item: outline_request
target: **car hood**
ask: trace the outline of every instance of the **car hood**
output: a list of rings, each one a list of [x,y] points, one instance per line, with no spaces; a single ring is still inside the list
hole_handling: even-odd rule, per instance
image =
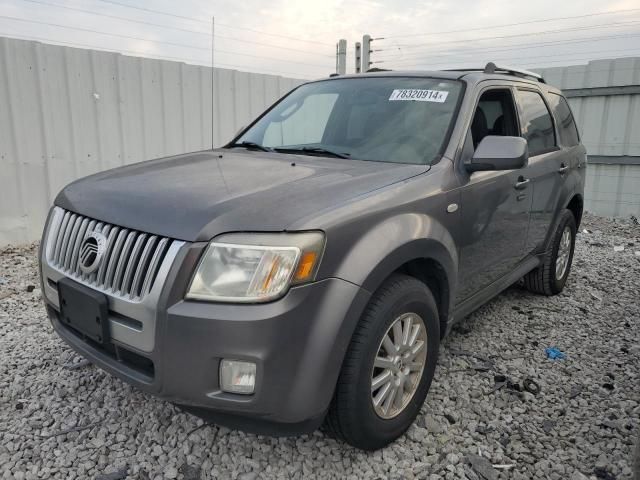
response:
[[[247,151],[232,151],[224,149],[194,153],[144,162],[96,174],[74,182],[61,191],[55,202],[58,206],[95,219],[136,230],[188,241],[207,241],[221,233],[233,231],[283,231],[293,222],[340,204],[350,199],[419,174],[428,168],[421,165],[410,165]]]

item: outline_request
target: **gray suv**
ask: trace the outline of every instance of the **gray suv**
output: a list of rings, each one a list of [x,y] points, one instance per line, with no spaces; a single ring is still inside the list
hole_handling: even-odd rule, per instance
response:
[[[380,72],[330,78],[301,85],[276,103],[223,148],[148,161],[96,174],[73,183],[61,190],[48,217],[40,252],[43,295],[54,330],[77,352],[119,378],[214,423],[265,434],[286,435],[310,432],[319,427],[356,447],[370,450],[382,447],[402,435],[416,417],[427,395],[437,362],[439,344],[453,324],[523,277],[526,288],[543,295],[559,294],[567,281],[583,206],[585,153],[566,99],[534,73],[487,65],[486,69],[425,72]]]

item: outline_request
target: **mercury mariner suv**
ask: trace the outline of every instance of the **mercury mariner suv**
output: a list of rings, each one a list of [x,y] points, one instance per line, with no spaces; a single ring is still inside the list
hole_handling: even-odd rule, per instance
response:
[[[440,341],[453,324],[523,277],[526,288],[543,295],[559,294],[567,281],[582,213],[586,157],[569,105],[560,92],[534,73],[489,65],[485,69],[424,72],[381,72],[329,78],[302,84],[276,103],[222,148],[152,160],[93,175],[70,184],[59,193],[46,223],[40,254],[43,294],[53,329],[80,355],[134,386],[215,423],[264,434],[289,435],[310,432],[322,425],[328,433],[362,449],[378,449],[402,435],[420,412],[434,375]]]

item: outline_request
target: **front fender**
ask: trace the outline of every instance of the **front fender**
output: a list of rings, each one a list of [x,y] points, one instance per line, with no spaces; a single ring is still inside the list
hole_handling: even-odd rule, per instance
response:
[[[356,233],[350,238],[357,238],[342,255],[339,262],[332,267],[335,276],[359,285],[370,292],[375,291],[389,275],[408,262],[418,259],[430,259],[440,263],[446,274],[449,292],[455,292],[456,284],[456,274],[458,267],[458,254],[452,236],[443,225],[432,217],[416,213],[405,213],[388,218],[365,231]]]

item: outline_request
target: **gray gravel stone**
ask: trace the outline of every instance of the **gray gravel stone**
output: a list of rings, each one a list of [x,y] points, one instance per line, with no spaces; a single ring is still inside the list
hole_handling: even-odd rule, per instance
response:
[[[619,480],[632,479],[635,440],[640,432],[640,261],[635,252],[640,244],[640,227],[624,221],[614,221],[586,215],[578,236],[572,272],[564,292],[552,298],[533,295],[515,286],[462,321],[442,344],[436,376],[416,424],[396,442],[379,452],[359,452],[318,432],[298,438],[269,438],[206,425],[170,404],[150,397],[82,360],[52,332],[41,301],[37,265],[37,245],[3,248],[0,255],[0,479],[93,479],[128,468],[128,478],[137,480],[172,478],[188,480],[281,478],[306,479],[485,479],[466,460],[472,455],[482,458],[500,480],[557,479],[594,480],[599,466]],[[529,377],[542,387],[538,395],[521,395],[504,388],[490,394],[496,374],[505,375],[517,383]],[[568,355],[565,360],[548,361],[543,349],[554,345]],[[515,465],[508,470],[492,468],[499,464]],[[615,253],[613,245],[629,246]]]

